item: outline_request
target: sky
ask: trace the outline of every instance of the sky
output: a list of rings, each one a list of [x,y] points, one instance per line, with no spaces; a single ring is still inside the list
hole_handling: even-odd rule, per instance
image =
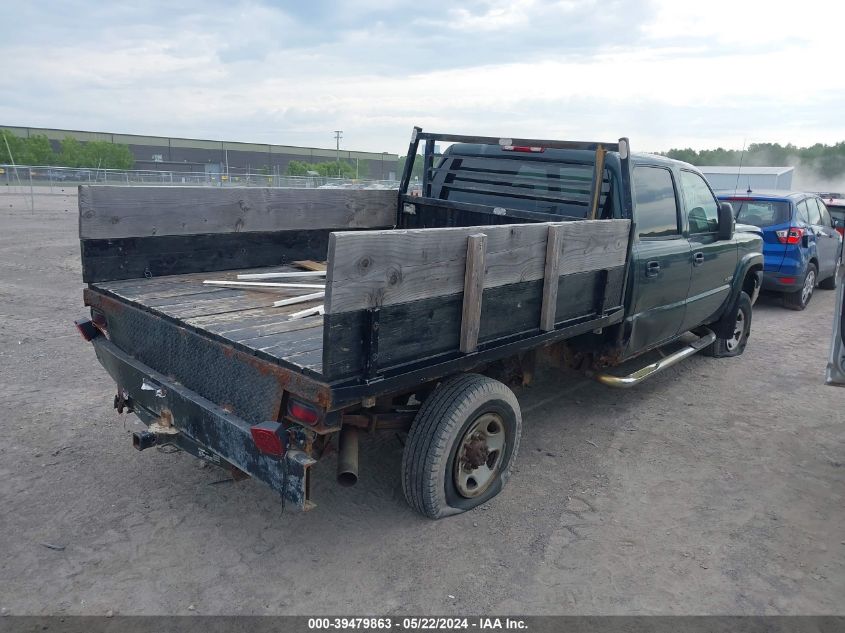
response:
[[[334,148],[334,130],[344,130],[341,148],[405,154],[413,125],[435,132],[513,137],[611,141],[627,135],[635,151],[661,151],[676,147],[740,149],[745,143],[831,144],[845,140],[845,48],[836,32],[845,29],[845,7],[830,1],[656,0],[615,1],[466,0],[462,2],[386,0],[272,2],[255,0],[195,0],[96,3],[85,0],[5,2],[0,50],[0,125],[47,127]]]

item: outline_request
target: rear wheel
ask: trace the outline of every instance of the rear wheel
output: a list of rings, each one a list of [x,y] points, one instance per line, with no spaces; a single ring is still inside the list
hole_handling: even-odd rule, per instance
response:
[[[784,295],[784,306],[790,309],[797,310],[804,310],[811,300],[817,279],[817,269],[815,265],[810,263],[807,268],[801,289],[798,291]]]
[[[730,357],[737,356],[743,353],[749,337],[752,317],[752,308],[751,299],[747,293],[742,290],[731,309],[729,319],[721,333],[713,344],[704,350],[705,354],[714,357]]]
[[[508,479],[518,448],[521,430],[521,414],[517,400],[512,391],[500,382],[478,374],[463,374],[444,381],[424,402],[411,427],[402,460],[403,491],[410,506],[425,516],[435,519],[466,511],[484,503],[499,493]]]

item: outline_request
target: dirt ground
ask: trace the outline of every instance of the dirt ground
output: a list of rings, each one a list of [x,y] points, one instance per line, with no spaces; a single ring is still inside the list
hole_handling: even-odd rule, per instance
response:
[[[315,511],[305,514],[283,513],[276,495],[257,482],[221,483],[223,473],[186,455],[132,450],[130,432],[139,427],[132,417],[120,417],[112,410],[113,385],[71,323],[83,314],[75,201],[60,193],[37,196],[35,213],[21,197],[0,193],[0,581],[0,612],[22,614],[400,614],[404,613],[635,614],[845,614],[845,391],[823,386],[834,294],[819,290],[805,313],[789,312],[767,297],[756,305],[750,343],[742,358],[719,360],[695,356],[631,391],[614,391],[569,373],[546,374],[519,395],[526,426],[516,470],[506,490],[486,507],[438,522],[421,519],[404,504],[399,477],[401,445],[393,433],[364,438],[359,485],[343,490],[334,483],[334,458],[316,466]]]

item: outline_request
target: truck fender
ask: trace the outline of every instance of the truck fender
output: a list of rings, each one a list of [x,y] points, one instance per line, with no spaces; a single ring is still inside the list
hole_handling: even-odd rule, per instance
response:
[[[747,282],[754,285],[748,288],[750,297],[754,300],[753,292],[759,290],[762,279],[763,263],[763,255],[759,253],[748,253],[740,259],[733,278],[731,291],[725,302],[722,315],[713,328],[719,337],[729,335],[734,325],[731,314],[729,314],[731,308],[735,303],[740,293],[744,289]]]

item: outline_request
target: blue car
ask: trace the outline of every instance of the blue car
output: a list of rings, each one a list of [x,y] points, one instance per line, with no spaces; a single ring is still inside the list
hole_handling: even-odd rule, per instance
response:
[[[824,289],[834,289],[841,258],[843,238],[835,229],[829,212],[823,201],[813,194],[794,192],[748,192],[747,194],[729,193],[716,194],[718,198],[732,205],[737,223],[757,226],[762,229],[764,244],[764,271],[762,289],[783,293],[784,306],[802,311],[809,303],[816,285]]]

